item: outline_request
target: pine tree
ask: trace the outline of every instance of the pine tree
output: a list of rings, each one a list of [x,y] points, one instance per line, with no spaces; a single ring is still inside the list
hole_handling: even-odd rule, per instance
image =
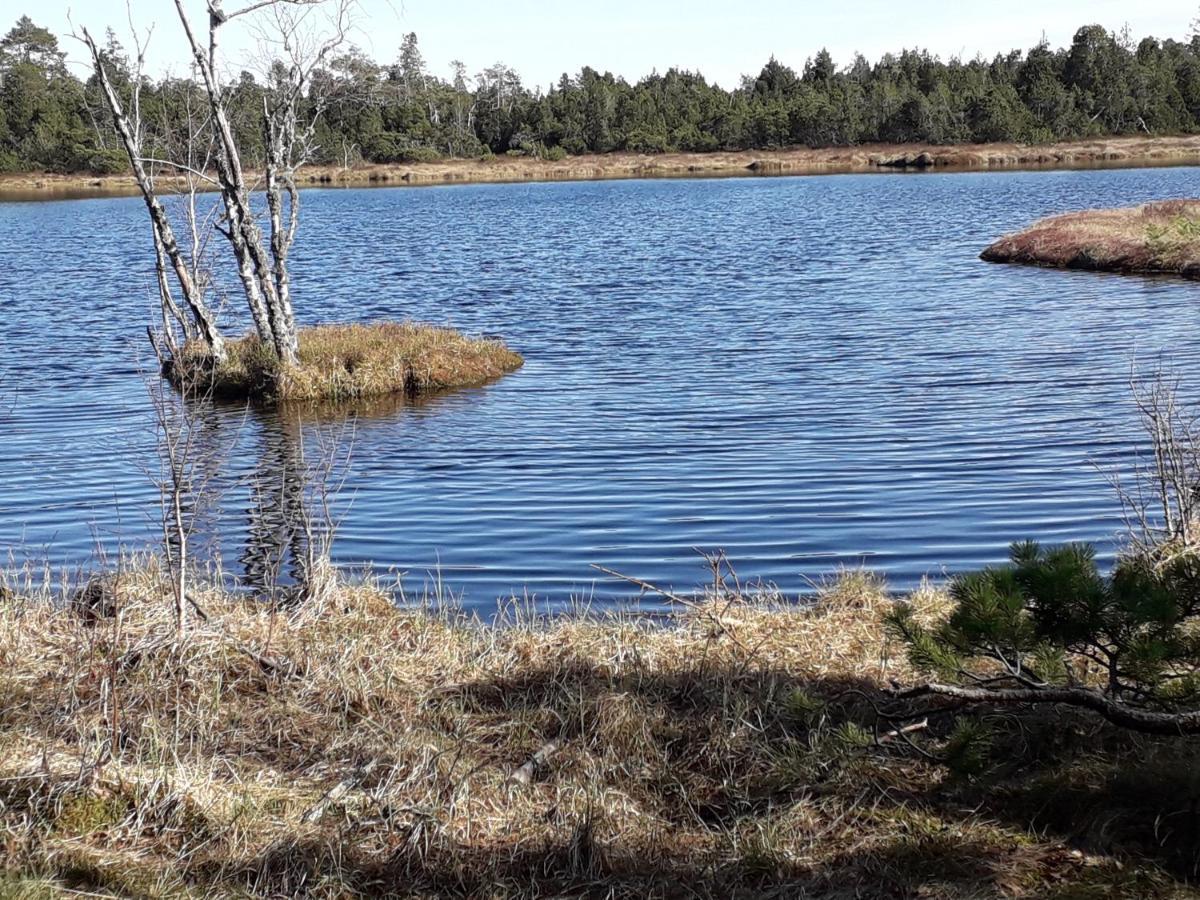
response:
[[[1046,550],[1034,542],[1013,545],[1010,565],[966,574],[952,583],[953,612],[934,628],[919,625],[910,606],[898,604],[887,619],[891,631],[907,644],[912,665],[935,680],[899,694],[904,699],[939,695],[971,703],[1061,704],[1089,710],[1122,727],[1155,734],[1200,734],[1200,579],[1200,549],[1172,547],[1157,553],[1137,553],[1120,560],[1111,575],[1101,575],[1092,546],[1075,544]]]
[[[406,99],[411,99],[417,93],[426,89],[425,72],[425,64],[418,46],[418,39],[416,33],[409,33],[404,38],[400,49],[399,66],[400,79],[403,83]]]

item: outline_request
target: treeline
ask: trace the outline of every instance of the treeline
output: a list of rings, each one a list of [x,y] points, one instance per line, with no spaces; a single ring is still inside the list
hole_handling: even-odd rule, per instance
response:
[[[337,57],[314,81],[312,102],[324,107],[313,136],[319,162],[347,165],[513,154],[555,158],[583,153],[697,151],[837,146],[874,142],[946,144],[999,141],[1044,142],[1110,135],[1200,132],[1200,36],[1186,42],[1148,38],[1138,42],[1095,25],[1080,29],[1069,48],[1037,47],[987,59],[943,61],[923,51],[907,50],[872,63],[861,56],[842,68],[823,50],[797,71],[774,59],[734,90],[725,90],[696,73],[672,70],[633,83],[587,68],[544,90],[527,87],[513,69],[498,63],[471,77],[463,63],[454,63],[447,79],[429,73],[414,35],[407,36],[394,63],[381,64],[356,51]],[[56,36],[24,16],[0,43],[0,171],[121,171],[126,167],[93,78],[83,82],[69,70]],[[141,113],[152,147],[168,140],[194,98],[195,85],[186,79],[143,80]],[[265,86],[244,72],[230,87],[242,146],[252,153],[261,146],[259,115]],[[127,93],[134,77],[127,52],[110,32],[104,55],[113,80]]]

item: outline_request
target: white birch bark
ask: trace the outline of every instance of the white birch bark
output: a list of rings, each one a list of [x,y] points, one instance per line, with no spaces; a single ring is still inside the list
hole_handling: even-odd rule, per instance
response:
[[[140,137],[132,125],[109,79],[97,46],[85,28],[82,33],[93,60],[93,66],[112,116],[114,124],[120,136],[151,219],[157,255],[161,253],[170,263],[184,299],[199,333],[216,359],[223,359],[225,354],[225,342],[195,280],[176,238],[165,209],[157,195],[141,154]],[[174,306],[174,313],[178,312],[170,292],[165,273],[159,273],[160,302],[169,310]]]

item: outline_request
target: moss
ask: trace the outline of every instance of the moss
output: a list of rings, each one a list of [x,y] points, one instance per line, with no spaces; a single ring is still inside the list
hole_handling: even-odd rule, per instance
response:
[[[111,796],[102,796],[90,793],[81,793],[64,800],[59,811],[54,820],[54,831],[64,836],[83,836],[113,827],[122,821],[129,812],[128,803],[119,798]]]
[[[520,368],[524,360],[498,340],[468,337],[452,329],[413,323],[329,325],[303,329],[299,332],[299,363],[294,366],[282,366],[272,350],[252,335],[228,343],[227,358],[215,367],[204,346],[190,343],[170,365],[166,374],[180,387],[224,398],[261,400],[269,402],[335,402],[402,394],[413,395],[446,389],[478,386]]]

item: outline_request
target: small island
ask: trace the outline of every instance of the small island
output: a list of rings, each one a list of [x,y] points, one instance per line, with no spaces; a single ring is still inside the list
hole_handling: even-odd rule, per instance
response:
[[[165,365],[166,374],[177,387],[226,399],[278,402],[338,402],[402,394],[410,396],[434,391],[482,385],[523,366],[524,359],[498,339],[467,336],[451,328],[408,322],[384,322],[368,324],[326,325],[298,330],[298,361],[287,365],[255,333],[226,343],[224,359],[215,364],[208,347],[201,342],[189,343]]]
[[[1177,199],[1151,203],[1132,208],[1089,210],[1042,219],[1022,231],[1002,237],[983,252],[981,258],[989,262],[1022,264],[1056,268],[1136,274],[1165,274],[1200,280],[1200,200]]]

